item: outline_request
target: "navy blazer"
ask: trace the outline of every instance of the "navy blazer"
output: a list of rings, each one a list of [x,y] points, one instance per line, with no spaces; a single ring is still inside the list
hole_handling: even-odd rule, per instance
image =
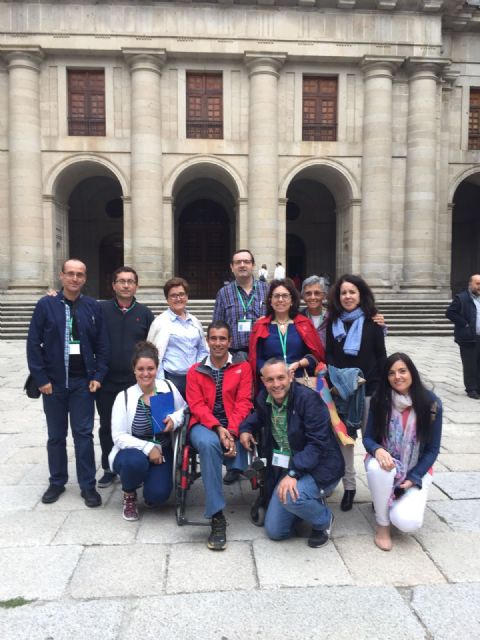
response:
[[[446,317],[454,323],[454,339],[457,344],[462,345],[473,343],[476,341],[476,323],[477,309],[468,290],[465,290],[456,295],[446,311]]]
[[[32,316],[27,341],[27,357],[29,369],[38,387],[51,383],[55,385],[66,387],[66,377],[64,353],[64,340],[66,324],[65,306],[63,292],[59,292],[57,296],[44,296],[37,303]],[[81,295],[75,306],[75,314],[81,349],[88,380],[95,380],[102,382],[108,370],[109,348],[109,343],[102,311],[100,304],[92,298]]]
[[[333,431],[328,410],[318,393],[296,382],[292,382],[289,394],[287,410],[287,437],[292,454],[290,465],[299,475],[311,474],[320,488],[326,488],[339,481],[344,476],[344,461],[337,438]],[[263,389],[258,395],[255,402],[255,411],[246,418],[240,426],[240,433],[247,432],[259,435],[261,445],[260,454],[267,459],[267,469],[273,470],[271,463],[274,445],[272,433],[271,405],[266,403],[267,392]]]

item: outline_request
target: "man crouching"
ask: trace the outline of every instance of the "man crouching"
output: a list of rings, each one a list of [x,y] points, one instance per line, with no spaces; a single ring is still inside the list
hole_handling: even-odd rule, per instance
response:
[[[240,426],[240,441],[245,448],[250,449],[259,440],[260,454],[267,459],[265,487],[268,504],[265,519],[265,529],[270,539],[279,540],[287,538],[294,533],[295,524],[301,520],[309,522],[312,528],[308,543],[309,547],[320,547],[328,542],[333,522],[333,514],[325,502],[324,496],[330,494],[344,474],[344,461],[331,425],[328,411],[319,395],[311,389],[294,382],[293,376],[283,359],[270,358],[261,371],[261,378],[265,387],[256,398],[255,410]]]

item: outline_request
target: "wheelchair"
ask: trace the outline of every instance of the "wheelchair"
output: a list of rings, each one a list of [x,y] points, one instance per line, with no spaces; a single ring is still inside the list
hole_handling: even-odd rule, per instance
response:
[[[173,479],[175,499],[176,519],[178,526],[190,525],[199,526],[210,526],[210,520],[192,520],[187,517],[187,501],[188,491],[195,481],[201,477],[201,473],[198,454],[188,440],[188,430],[189,414],[185,419],[183,425],[174,432],[173,453]],[[252,489],[258,490],[259,494],[250,509],[250,520],[257,526],[263,526],[266,512],[264,493],[265,461],[259,457],[255,451],[249,454],[249,463],[244,474],[250,482]]]

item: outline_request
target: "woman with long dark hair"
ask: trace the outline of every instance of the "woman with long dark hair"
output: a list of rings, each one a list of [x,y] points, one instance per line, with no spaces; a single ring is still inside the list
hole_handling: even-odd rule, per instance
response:
[[[336,281],[329,293],[328,320],[326,338],[326,356],[328,365],[332,365],[338,370],[360,370],[360,375],[365,381],[363,410],[357,407],[359,415],[352,416],[351,405],[348,414],[342,412],[342,407],[337,403],[337,410],[346,424],[352,438],[356,439],[356,426],[362,426],[366,423],[369,401],[378,381],[386,357],[384,329],[372,320],[377,311],[373,294],[369,286],[359,275],[345,274]],[[341,448],[345,459],[344,494],[340,506],[343,511],[351,510],[356,490],[356,477],[354,465],[354,446],[342,444]],[[342,385],[351,389],[356,388],[357,374],[354,381],[346,379]],[[354,413],[358,403],[354,399],[353,404]],[[341,371],[337,375],[343,376]]]
[[[432,466],[439,454],[442,426],[442,405],[440,399],[424,387],[417,369],[408,355],[398,352],[387,357],[376,392],[371,401],[369,416],[363,442],[368,455],[365,461],[368,482],[373,500],[377,525],[374,543],[382,550],[389,551],[392,547],[390,522],[405,533],[413,532],[422,526],[428,493],[432,480]]]

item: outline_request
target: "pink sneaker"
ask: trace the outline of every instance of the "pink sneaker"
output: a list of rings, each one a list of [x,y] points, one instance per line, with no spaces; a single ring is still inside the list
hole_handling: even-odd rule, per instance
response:
[[[139,519],[138,511],[137,506],[137,497],[136,493],[124,493],[123,508],[123,518],[128,521],[135,521]]]

